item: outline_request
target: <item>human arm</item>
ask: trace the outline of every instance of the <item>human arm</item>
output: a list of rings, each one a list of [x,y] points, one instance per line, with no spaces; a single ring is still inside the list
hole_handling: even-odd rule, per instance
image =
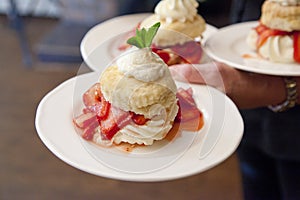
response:
[[[172,74],[175,79],[188,82],[200,84],[206,84],[216,88],[225,93],[234,101],[239,108],[244,109],[262,107],[279,104],[285,101],[287,93],[283,78],[279,76],[274,76],[252,73],[247,72],[235,69],[219,62],[211,62],[211,63],[192,65],[187,64],[175,65],[170,68]],[[298,94],[300,94],[300,77],[294,77],[298,85],[297,90]],[[296,103],[300,103],[299,95]]]

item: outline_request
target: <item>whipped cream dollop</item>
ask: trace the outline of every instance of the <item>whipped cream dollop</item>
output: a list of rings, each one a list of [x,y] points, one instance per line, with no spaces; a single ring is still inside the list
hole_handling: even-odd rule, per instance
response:
[[[294,53],[293,40],[292,36],[284,35],[286,36],[273,36],[269,37],[265,43],[257,50],[260,55],[269,60],[275,62],[287,63],[291,63],[294,62],[293,51]],[[251,30],[248,36],[246,41],[249,46],[254,50],[256,50],[256,42],[258,38],[258,35],[255,30]]]
[[[168,123],[168,124],[163,120],[156,121],[152,120],[145,125],[140,126],[134,125],[128,125],[122,129],[115,135],[113,139],[114,143],[118,144],[122,142],[133,144],[137,143],[138,144],[152,145],[155,140],[159,140],[163,139],[172,127],[172,124]]]
[[[300,5],[300,0],[269,0],[269,1],[278,3],[284,6],[291,6]]]
[[[121,71],[125,76],[129,77],[133,77],[138,80],[145,82],[150,82],[155,81],[159,79],[164,76],[167,67],[165,63],[163,61],[158,55],[153,53],[150,48],[145,48],[143,49],[139,49],[137,50],[135,49],[125,53],[127,54],[122,56],[116,61],[119,71]]]
[[[170,111],[168,113],[163,106],[159,105],[153,105],[154,109],[157,115],[150,120],[144,125],[139,125],[131,124],[126,126],[117,133],[113,138],[114,143],[118,144],[122,142],[126,142],[131,144],[135,144],[135,143],[139,144],[152,145],[155,140],[160,140],[164,138],[173,126],[173,120],[176,116],[178,111],[178,107],[176,103],[174,103]]]
[[[161,0],[157,5],[155,9],[155,13],[159,16],[160,19],[170,23],[177,20],[177,21],[184,22],[188,20],[192,22],[196,15],[197,17],[197,8],[199,5],[197,1],[195,0]]]

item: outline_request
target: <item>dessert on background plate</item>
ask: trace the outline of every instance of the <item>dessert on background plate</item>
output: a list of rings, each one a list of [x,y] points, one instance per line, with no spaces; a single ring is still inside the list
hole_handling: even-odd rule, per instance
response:
[[[247,37],[246,42],[251,48],[253,50],[257,52],[258,56],[269,61],[279,63],[300,63],[300,0],[266,0],[262,6],[262,13],[259,21],[259,25],[252,29]]]
[[[158,54],[168,65],[183,63],[192,63],[194,64],[199,63],[206,58],[204,55],[201,45],[201,40],[203,32],[206,30],[206,23],[202,16],[198,14],[197,8],[200,4],[195,0],[161,0],[155,7],[154,13],[139,23],[137,28],[148,28],[157,22],[161,22],[161,27],[153,40],[152,50]],[[128,45],[123,45],[119,48],[124,49],[128,48]]]
[[[128,43],[134,47],[127,51],[116,60],[116,63],[105,69],[100,78],[99,82],[96,83],[83,94],[84,107],[81,115],[74,117],[73,121],[75,125],[79,130],[80,135],[85,139],[100,145],[108,145],[126,143],[140,145],[152,145],[154,141],[164,139],[175,125],[179,123],[183,124],[182,128],[191,131],[199,131],[203,125],[203,117],[202,112],[198,109],[193,97],[193,92],[191,88],[187,89],[177,88],[166,63],[155,53],[149,47],[151,46],[153,39],[159,28],[160,23],[156,23],[147,30],[144,28],[136,31],[136,35],[128,40]]]

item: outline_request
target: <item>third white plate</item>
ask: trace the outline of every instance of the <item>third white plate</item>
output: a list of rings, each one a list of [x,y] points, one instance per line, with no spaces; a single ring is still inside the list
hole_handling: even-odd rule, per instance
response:
[[[204,48],[207,54],[214,59],[218,61],[223,62],[233,67],[243,70],[258,73],[271,75],[290,76],[300,76],[300,65],[295,63],[291,64],[268,62],[270,61],[259,59],[246,59],[246,63],[242,55],[248,54],[252,54],[254,53],[246,43],[246,38],[250,30],[255,27],[258,23],[256,20],[251,22],[246,22],[232,25],[219,29],[219,31],[209,37],[204,44]]]

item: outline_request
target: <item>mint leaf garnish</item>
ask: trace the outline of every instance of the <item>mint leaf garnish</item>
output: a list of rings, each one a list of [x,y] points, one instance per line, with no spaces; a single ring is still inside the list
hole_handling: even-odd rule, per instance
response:
[[[127,42],[128,44],[133,45],[139,48],[145,48],[150,47],[155,36],[160,26],[160,21],[152,26],[147,30],[144,28],[143,28],[140,30],[136,29],[136,35],[128,39]]]

